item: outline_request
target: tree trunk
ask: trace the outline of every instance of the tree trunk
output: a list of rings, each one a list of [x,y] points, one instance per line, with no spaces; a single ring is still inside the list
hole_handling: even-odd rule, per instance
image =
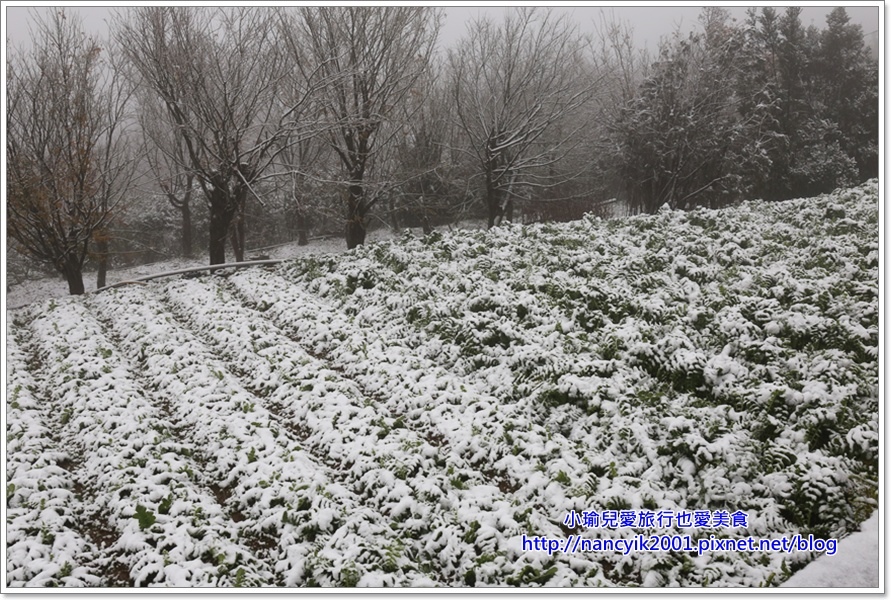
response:
[[[80,295],[84,294],[85,290],[82,273],[82,266],[74,256],[68,256],[65,261],[61,271],[68,284],[70,295]]]
[[[362,218],[357,216],[349,221],[347,225],[346,240],[348,249],[352,249],[364,244],[366,237],[366,228]]]
[[[106,282],[108,266],[108,251],[109,245],[104,233],[105,232],[100,233],[100,238],[96,243],[96,249],[98,261],[97,281],[96,288],[98,289],[106,286]]]
[[[225,251],[232,214],[228,207],[227,196],[224,190],[217,189],[212,190],[211,197],[209,228],[209,255],[211,265],[225,263]]]
[[[182,228],[181,235],[181,251],[183,256],[187,258],[192,258],[192,235],[191,212],[190,205],[185,201],[180,208],[181,214],[181,224]]]
[[[231,230],[230,237],[236,263],[244,261],[245,243],[245,228],[243,211],[232,221],[230,229]]]
[[[226,241],[228,230],[228,224],[224,216],[217,211],[212,210],[210,214],[209,238],[209,259],[211,265],[225,263],[225,255]]]
[[[298,246],[304,246],[308,245],[308,229],[306,216],[303,209],[298,205],[296,212],[296,221],[298,236]]]
[[[245,216],[248,188],[239,182],[236,182],[232,207],[232,212],[230,217],[231,241],[236,262],[243,262],[246,247],[245,224]]]
[[[394,232],[398,233],[400,230],[399,216],[396,205],[395,201],[388,202],[389,206],[390,224]]]
[[[486,200],[488,215],[487,229],[491,229],[500,223],[502,214],[501,199],[501,193],[493,183],[490,175],[487,175],[486,188]]]
[[[352,183],[348,189],[348,200],[347,205],[348,209],[347,218],[346,236],[347,248],[351,249],[364,244],[366,237],[367,230],[365,219],[367,209],[364,205],[364,191],[360,183]]]

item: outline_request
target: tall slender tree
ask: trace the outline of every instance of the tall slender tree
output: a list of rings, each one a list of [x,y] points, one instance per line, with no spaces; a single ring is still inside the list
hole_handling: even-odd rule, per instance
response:
[[[840,142],[847,154],[856,161],[860,179],[878,176],[878,65],[870,56],[864,41],[862,26],[852,23],[844,7],[836,7],[827,17],[827,25],[820,35],[820,49],[815,61],[818,67],[816,73],[821,87],[825,105],[826,117],[836,123],[841,136]]]
[[[514,198],[529,195],[531,190],[556,186],[574,175],[561,169],[561,162],[580,140],[585,123],[577,110],[591,99],[598,85],[592,73],[586,67],[584,41],[576,25],[564,16],[557,16],[548,10],[523,8],[512,11],[500,25],[485,17],[472,22],[466,35],[448,55],[455,120],[465,139],[462,150],[469,158],[482,184],[490,228],[511,214]],[[568,124],[569,116],[576,116],[575,123]]]
[[[398,129],[395,119],[405,113],[398,108],[405,102],[428,67],[434,51],[441,20],[439,10],[420,7],[352,7],[304,7],[297,14],[282,11],[282,30],[292,54],[292,64],[303,71],[308,79],[317,83],[320,90],[315,96],[316,114],[329,124],[328,142],[339,158],[343,171],[344,203],[346,222],[345,235],[348,249],[364,244],[370,211],[384,196],[370,192],[370,184],[387,180],[387,162],[381,160],[384,149],[388,150]]]
[[[436,220],[456,218],[463,213],[466,186],[453,158],[453,151],[450,147],[455,129],[450,113],[452,106],[441,65],[437,64],[419,83],[405,109],[412,117],[404,119],[405,123],[397,140],[394,158],[398,164],[397,179],[402,182],[391,196],[390,219],[393,228],[398,230],[402,225],[423,227],[425,233],[431,233]]]
[[[144,100],[141,104],[138,119],[142,132],[144,148],[143,153],[149,170],[166,201],[180,214],[180,254],[185,257],[193,257],[193,203],[195,187],[195,177],[192,171],[185,166],[189,164],[184,138],[171,120],[168,112],[165,108],[150,100]]]
[[[740,58],[742,32],[727,21],[729,15],[720,10],[704,10],[702,20],[703,31],[685,38],[677,37],[662,49],[660,59],[643,85],[637,98],[627,105],[620,129],[621,173],[627,184],[627,196],[637,210],[653,212],[665,203],[677,209],[698,205],[717,206],[745,196],[770,163],[762,148],[771,141],[771,134],[764,126],[770,115],[770,103],[759,103],[747,111],[740,111],[743,103],[737,87],[737,81],[744,66]]]
[[[210,212],[209,251],[210,264],[224,263],[226,242],[230,235],[236,260],[243,260],[245,235],[243,216],[247,199],[275,159],[279,137],[293,126],[294,105],[284,105],[281,86],[287,65],[275,34],[274,12],[263,8],[142,7],[123,14],[115,23],[116,35],[128,58],[138,81],[167,112],[185,148],[181,167],[195,177],[204,194]]]
[[[857,176],[855,162],[845,151],[837,121],[827,113],[825,100],[827,89],[820,81],[820,33],[813,27],[805,29],[801,22],[801,7],[788,7],[778,20],[780,41],[778,57],[779,85],[777,93],[781,109],[779,115],[779,130],[787,140],[782,152],[776,155],[767,197],[778,199],[819,194],[855,182]]]
[[[107,50],[97,39],[86,36],[80,20],[60,9],[43,18],[35,14],[34,44],[29,51],[20,50],[10,55],[7,66],[7,233],[31,256],[49,263],[65,277],[71,294],[84,294],[83,266],[91,247],[97,251],[100,264],[98,285],[104,285],[109,224],[133,176],[134,162],[127,144],[127,111],[132,89],[109,63]]]

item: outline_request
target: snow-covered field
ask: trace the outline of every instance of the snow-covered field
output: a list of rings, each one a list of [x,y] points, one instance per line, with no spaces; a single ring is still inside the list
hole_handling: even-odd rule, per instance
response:
[[[13,285],[6,296],[7,307],[17,309],[37,301],[68,296],[67,282],[60,276],[36,279]],[[321,254],[339,253],[345,250],[345,241],[341,238],[325,238],[314,240],[307,246],[298,246],[296,242],[269,248],[246,251],[246,257],[253,257],[261,254],[274,259],[288,259]],[[191,259],[177,259],[136,266],[110,270],[106,279],[109,285],[122,281],[127,281],[167,271],[207,265],[207,256],[201,255]],[[368,238],[370,242],[384,241],[392,238],[391,230],[381,229],[369,233]],[[96,290],[96,276],[95,272],[84,272],[85,289],[89,292]]]
[[[132,285],[78,298],[54,298],[7,313],[7,585],[566,586],[777,586],[820,554],[812,551],[572,551],[574,542],[674,534],[699,540],[790,537],[843,538],[878,508],[878,194],[876,181],[832,195],[780,203],[753,202],[725,211],[670,212],[611,221],[585,219],[571,224],[521,226],[390,240],[339,254],[307,256],[280,265]],[[638,516],[699,511],[745,514],[746,527],[666,525],[591,528],[566,517],[594,511]],[[554,554],[523,546],[534,535],[571,544]]]

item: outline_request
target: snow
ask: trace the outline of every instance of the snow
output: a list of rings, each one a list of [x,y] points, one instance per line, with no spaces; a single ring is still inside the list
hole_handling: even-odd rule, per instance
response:
[[[861,524],[861,530],[839,541],[837,552],[834,556],[821,556],[793,575],[780,586],[788,588],[879,588],[879,572],[880,568],[879,555],[879,514],[877,510],[871,517]]]
[[[68,294],[67,282],[59,277],[48,277],[11,286],[6,296],[6,309],[20,308],[34,302],[52,298],[65,298]],[[339,238],[326,238],[312,241],[309,245],[299,246],[296,242],[267,249],[255,250],[247,250],[245,256],[252,256],[260,252],[272,259],[290,259],[306,256],[336,254],[345,251],[345,242]],[[199,257],[192,260],[179,259],[109,270],[107,277],[108,285],[156,274],[207,265],[206,257]],[[368,233],[368,242],[376,242],[392,238],[392,233],[386,230],[376,230]],[[84,272],[85,287],[88,292],[95,290],[96,275],[92,272]]]
[[[403,237],[341,253],[315,254],[282,263],[193,278],[164,279],[75,298],[50,298],[7,313],[7,401],[8,541],[8,585],[121,585],[107,574],[119,564],[130,583],[155,586],[313,585],[332,586],[774,586],[818,556],[807,552],[605,553],[525,552],[518,542],[524,535],[566,540],[565,514],[572,510],[746,511],[746,529],[690,528],[661,524],[636,532],[625,529],[568,529],[589,539],[627,537],[635,533],[778,537],[811,533],[846,540],[876,508],[878,449],[878,264],[867,250],[876,234],[877,184],[783,204],[750,203],[724,211],[671,212],[612,221],[586,218],[574,223]],[[839,229],[824,214],[826,203],[839,204],[864,227]],[[813,239],[834,250],[832,265],[814,259]],[[718,223],[709,231],[695,223]]]

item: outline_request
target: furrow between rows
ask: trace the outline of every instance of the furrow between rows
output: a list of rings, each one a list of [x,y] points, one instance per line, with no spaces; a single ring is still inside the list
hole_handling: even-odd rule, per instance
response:
[[[100,311],[104,302],[125,302],[129,308],[126,314],[115,314],[108,320],[130,357],[140,360],[146,375],[193,431],[193,438],[205,457],[208,476],[214,478],[246,516],[242,527],[263,536],[275,561],[276,581],[285,586],[325,581],[325,577],[334,577],[333,585],[349,579],[352,555],[363,552],[382,552],[391,533],[378,522],[373,509],[355,502],[352,492],[332,479],[331,471],[302,448],[300,442],[261,403],[194,334],[179,326],[173,316],[160,308],[164,303],[150,288],[116,291],[95,300]]]
[[[419,540],[430,533],[431,516],[440,513],[439,521],[447,516],[441,508],[451,502],[444,491],[450,484],[443,472],[450,459],[442,453],[443,446],[434,447],[405,425],[404,419],[391,417],[377,399],[366,397],[359,386],[328,366],[322,358],[310,356],[301,345],[287,336],[261,313],[245,307],[225,289],[202,281],[191,280],[172,283],[165,288],[164,297],[174,313],[202,337],[247,379],[247,384],[260,392],[260,403],[269,407],[290,427],[306,431],[302,443],[315,455],[329,456],[341,466],[342,482],[356,494],[356,500],[395,521],[390,539]],[[394,557],[387,569],[413,571],[416,565],[404,554],[401,560]]]
[[[43,313],[30,324],[30,333],[53,410],[59,416],[60,434],[74,450],[79,482],[91,503],[80,516],[81,524],[103,543],[96,569],[113,574],[119,564],[126,568],[133,585],[232,585],[237,575],[243,581],[257,583],[267,578],[251,552],[237,542],[238,532],[212,497],[189,477],[191,448],[170,437],[170,423],[159,417],[148,393],[136,384],[132,366],[81,302],[70,299]]]
[[[18,340],[20,331],[7,322],[6,351],[7,384],[6,541],[6,574],[8,586],[48,587],[55,586],[77,587],[98,585],[101,580],[90,566],[97,549],[76,527],[78,516],[84,509],[74,491],[76,483],[72,475],[64,466],[70,462],[68,454],[61,449],[50,426],[47,408],[39,399],[40,387],[28,370],[27,357]]]
[[[229,277],[233,290],[246,306],[253,307],[314,354],[323,357],[362,387],[387,400],[384,409],[401,416],[406,426],[427,438],[447,442],[454,465],[446,492],[452,503],[449,509],[460,527],[444,524],[439,535],[429,543],[428,552],[437,553],[453,542],[457,547],[469,528],[479,532],[478,552],[495,557],[497,563],[532,560],[520,551],[519,537],[527,530],[561,535],[559,521],[568,509],[577,508],[567,497],[567,491],[545,472],[563,463],[562,446],[548,439],[548,434],[512,408],[466,384],[414,350],[399,345],[398,340],[365,328],[361,320],[345,316],[276,274],[254,270],[237,273]],[[512,430],[536,442],[521,451],[525,456],[515,456],[507,442]],[[464,556],[444,570],[453,575],[472,567],[478,557]],[[568,578],[577,579],[578,575],[564,566]]]

